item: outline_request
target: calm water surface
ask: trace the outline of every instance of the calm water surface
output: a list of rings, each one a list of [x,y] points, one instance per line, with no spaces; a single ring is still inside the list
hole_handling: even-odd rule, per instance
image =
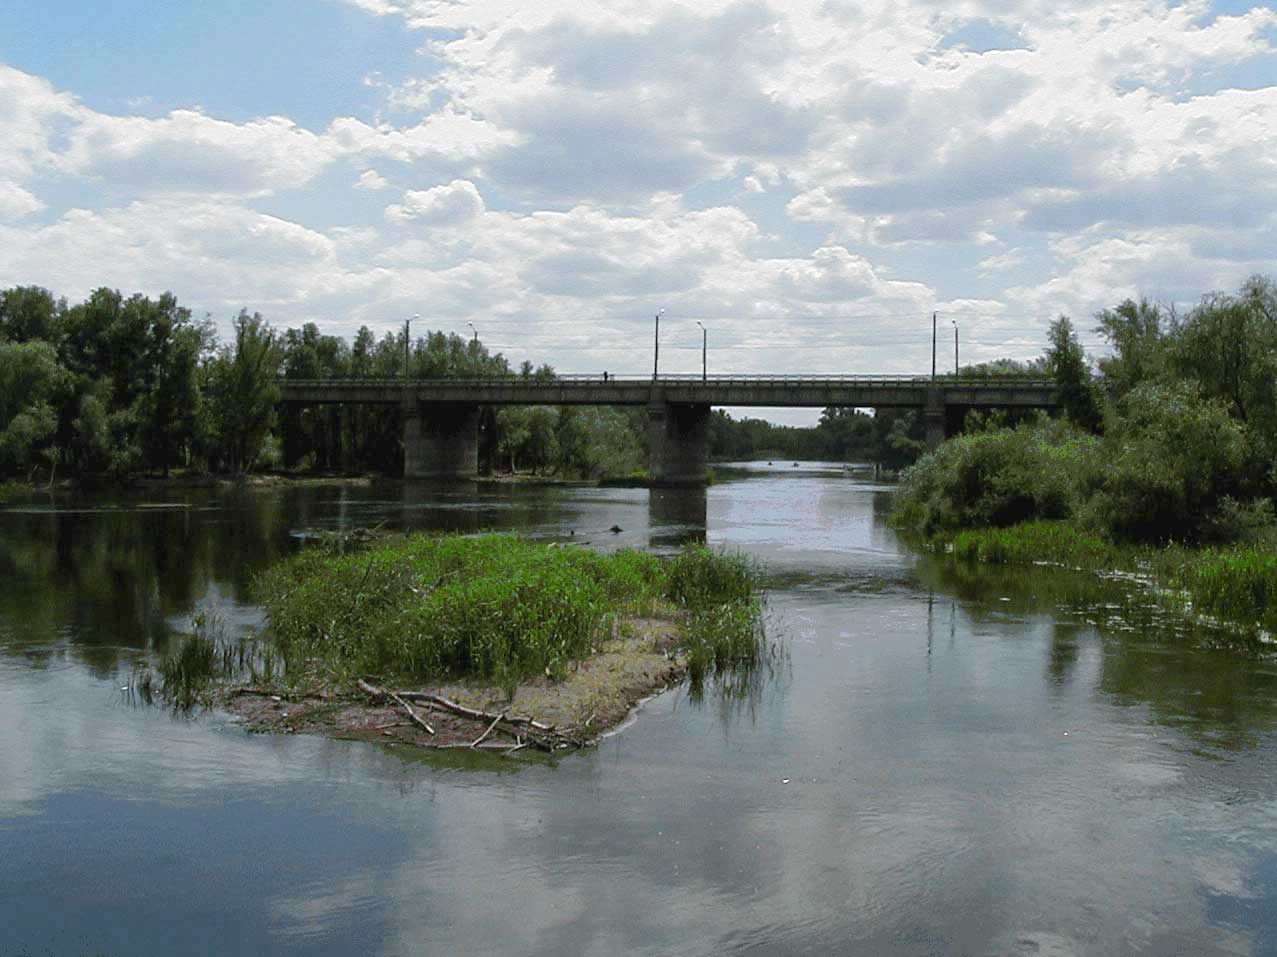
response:
[[[1227,649],[1118,584],[1104,591],[1068,572],[953,571],[909,551],[884,524],[891,490],[835,469],[752,464],[703,493],[651,493],[643,490],[446,488],[410,484],[174,493],[150,497],[32,499],[0,507],[0,954],[615,954],[1277,954],[1277,667]],[[770,626],[789,653],[744,699],[692,701],[678,689],[649,702],[637,723],[595,749],[556,762],[438,760],[357,743],[248,735],[218,714],[189,720],[129,700],[128,677],[204,610],[215,610],[234,633],[258,621],[246,590],[253,574],[318,530],[379,524],[409,529],[513,529],[600,545],[669,548],[696,536],[759,557],[771,573]]]

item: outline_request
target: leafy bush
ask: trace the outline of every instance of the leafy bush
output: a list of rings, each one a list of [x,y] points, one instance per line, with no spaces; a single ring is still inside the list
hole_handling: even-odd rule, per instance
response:
[[[1056,422],[1040,422],[955,438],[943,444],[904,473],[897,509],[897,522],[930,535],[964,528],[1003,527],[1027,521],[1070,517],[1083,474],[1095,468],[1094,455],[1098,440]]]
[[[1246,442],[1243,428],[1219,402],[1202,398],[1188,387],[1146,384],[1136,387],[1120,402],[1110,420],[1103,447],[1104,469],[1087,492],[1084,520],[1121,540],[1159,542],[1174,540],[1198,541],[1214,530],[1222,531],[1219,521],[1226,497],[1236,496],[1244,485],[1246,473]]]

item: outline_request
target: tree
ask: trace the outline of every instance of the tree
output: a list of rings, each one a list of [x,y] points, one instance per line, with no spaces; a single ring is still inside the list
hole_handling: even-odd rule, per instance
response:
[[[1045,364],[1048,371],[1056,380],[1063,409],[1067,417],[1078,426],[1092,432],[1100,430],[1101,419],[1091,374],[1083,351],[1068,317],[1062,315],[1051,324],[1048,333],[1048,347],[1045,357]]]
[[[274,331],[260,315],[241,311],[234,322],[235,343],[233,347],[224,347],[210,363],[206,371],[206,386],[210,401],[213,429],[211,457],[234,473],[241,474],[249,470],[256,462],[271,425],[280,394],[276,381],[283,358],[283,351]]]
[[[1143,298],[1138,302],[1128,298],[1116,307],[1096,314],[1097,325],[1094,330],[1106,339],[1114,350],[1114,355],[1100,358],[1097,365],[1109,396],[1118,399],[1142,383],[1161,380],[1167,371],[1162,309]]]
[[[1272,284],[1256,276],[1239,296],[1214,294],[1203,299],[1174,333],[1173,360],[1180,374],[1195,381],[1205,393],[1222,399],[1238,419],[1245,422],[1255,419],[1267,425],[1277,424],[1277,312],[1272,303]]]
[[[70,376],[58,362],[54,348],[46,341],[0,342],[0,473],[30,469],[40,454],[50,449],[58,424],[57,406],[70,384]]]
[[[1103,467],[1097,474],[1097,486],[1087,508],[1092,522],[1116,537],[1143,541],[1194,540],[1207,536],[1227,500],[1246,497],[1246,431],[1220,400],[1202,397],[1191,384],[1181,382],[1169,386],[1147,383],[1136,387],[1122,399],[1112,414],[1101,451]]]
[[[65,308],[65,303],[56,301],[49,291],[40,287],[31,286],[27,287],[15,287],[0,292],[0,340],[6,339],[19,343],[35,340],[54,342],[57,336],[57,327],[60,315]]]

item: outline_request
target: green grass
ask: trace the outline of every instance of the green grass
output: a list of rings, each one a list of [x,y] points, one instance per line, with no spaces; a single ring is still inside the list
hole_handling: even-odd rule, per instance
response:
[[[1255,622],[1271,632],[1277,633],[1277,553],[1252,546],[1226,550],[1210,550],[1188,556],[1176,570],[1176,580],[1189,594],[1197,610],[1228,620]]]
[[[422,679],[477,678],[510,688],[530,675],[563,676],[571,663],[593,654],[618,615],[645,615],[670,602],[690,612],[689,644],[695,647],[698,673],[749,659],[739,648],[757,633],[759,575],[747,560],[693,545],[668,562],[634,550],[605,555],[583,548],[554,548],[512,535],[418,536],[382,543],[368,551],[342,554],[328,548],[311,548],[266,571],[256,583],[265,610],[268,634],[282,653],[285,672],[298,678],[317,673],[337,677],[367,674]],[[718,625],[697,625],[698,615],[710,615],[715,608],[738,605],[743,610],[718,614]]]
[[[948,543],[955,558],[998,564],[1026,564],[1046,562],[1083,567],[1103,567],[1119,560],[1123,550],[1095,535],[1065,522],[1039,521],[1003,528],[970,529],[956,533]]]

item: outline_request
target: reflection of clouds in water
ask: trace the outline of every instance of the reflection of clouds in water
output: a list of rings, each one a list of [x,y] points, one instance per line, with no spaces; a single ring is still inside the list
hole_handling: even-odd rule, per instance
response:
[[[934,577],[931,607],[913,572],[915,559],[873,521],[879,501],[845,480],[787,476],[776,481],[715,486],[705,498],[711,541],[744,547],[775,566],[771,607],[788,639],[791,666],[747,700],[691,706],[681,691],[652,700],[639,723],[597,749],[549,767],[508,763],[511,774],[457,772],[360,745],[306,738],[256,738],[213,717],[185,723],[158,709],[128,709],[115,683],[93,681],[69,651],[54,645],[42,671],[17,658],[0,659],[0,819],[37,812],[51,794],[115,795],[194,807],[182,825],[201,832],[214,859],[236,840],[234,817],[218,800],[300,801],[296,840],[340,847],[329,865],[259,889],[278,942],[317,945],[354,927],[387,952],[545,953],[647,951],[702,953],[718,950],[1007,953],[1244,952],[1269,932],[1277,887],[1263,869],[1277,842],[1277,806],[1272,803],[1271,707],[1253,666],[1180,646],[1143,652],[1090,625],[1063,626],[1049,598],[992,574],[958,581]],[[644,544],[651,529],[681,526],[675,509],[651,508],[646,490],[568,490],[448,503],[456,513],[500,507],[510,521],[550,536],[619,524],[627,531],[601,543]],[[209,568],[231,568],[281,527],[325,527],[340,504],[347,521],[374,525],[381,515],[430,516],[431,502],[367,502],[307,499],[227,542]],[[319,818],[386,830],[395,853],[311,831]],[[1216,761],[1198,749],[1195,732],[1241,730],[1253,744]],[[277,853],[305,855],[280,838]]]

